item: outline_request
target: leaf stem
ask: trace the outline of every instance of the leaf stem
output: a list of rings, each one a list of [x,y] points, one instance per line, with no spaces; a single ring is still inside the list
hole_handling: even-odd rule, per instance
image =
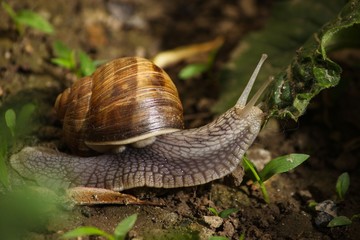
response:
[[[260,188],[264,198],[265,202],[268,204],[270,203],[270,199],[266,188],[264,182],[260,181],[259,182]]]
[[[265,185],[258,173],[255,167],[254,166],[246,156],[243,157],[244,162],[250,170],[258,183],[259,183],[261,192],[262,192],[263,197],[266,203],[268,204],[270,203],[270,199]]]

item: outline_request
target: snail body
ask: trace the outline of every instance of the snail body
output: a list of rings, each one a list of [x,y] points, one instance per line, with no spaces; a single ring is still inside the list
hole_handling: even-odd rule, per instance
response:
[[[256,138],[260,130],[264,114],[260,108],[254,105],[266,86],[262,87],[247,104],[247,99],[261,65],[267,56],[264,54],[248,84],[235,106],[230,109],[210,123],[198,128],[181,130],[182,124],[176,123],[175,127],[165,125],[165,129],[170,129],[169,132],[153,135],[145,133],[146,139],[140,138],[140,144],[145,140],[146,143],[136,147],[130,146],[117,153],[112,152],[94,156],[78,156],[62,153],[52,149],[41,147],[27,147],[11,157],[10,162],[11,166],[23,177],[34,181],[40,185],[44,185],[48,187],[74,187],[78,186],[102,188],[118,191],[138,187],[154,187],[171,188],[191,186],[203,184],[222,177],[232,172],[241,161],[243,155]],[[56,105],[58,105],[69,97],[59,96]],[[90,141],[85,139],[83,146],[88,147]],[[137,140],[135,136],[130,138]],[[104,66],[107,71],[111,70]],[[125,144],[122,139],[121,145]]]

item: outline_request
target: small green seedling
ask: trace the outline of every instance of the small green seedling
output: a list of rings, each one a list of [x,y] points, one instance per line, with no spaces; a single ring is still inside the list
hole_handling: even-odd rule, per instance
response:
[[[209,240],[229,240],[229,238],[222,236],[213,236],[209,237]]]
[[[239,211],[240,210],[236,208],[232,208],[226,209],[220,212],[218,212],[215,208],[209,207],[208,210],[216,216],[218,216],[224,219],[229,217],[230,215]]]
[[[348,173],[344,171],[338,178],[336,184],[336,192],[338,196],[338,197],[342,202],[344,199],[344,197],[348,190],[350,185],[350,177]],[[351,225],[354,219],[360,219],[360,214],[356,214],[349,218],[345,216],[339,216],[335,217],[328,223],[327,227],[335,227]]]
[[[28,132],[32,130],[31,125],[31,121],[32,115],[35,110],[35,104],[29,103],[22,106],[20,110],[16,111],[12,108],[7,109],[4,114],[2,119],[0,121],[0,174],[0,182],[7,190],[10,185],[8,175],[6,163],[8,152],[8,147],[14,145],[19,137],[26,135]]]
[[[345,216],[338,216],[334,218],[328,223],[327,227],[335,227],[351,225],[354,220],[356,220],[360,219],[360,214],[356,214],[349,218]]]
[[[11,133],[12,137],[15,137],[15,133],[16,119],[16,114],[14,110],[12,109],[8,109],[5,113],[5,120],[6,124],[9,129]]]
[[[245,156],[243,157],[244,163],[245,171],[249,172],[250,170],[255,181],[259,183],[265,202],[268,203],[270,202],[269,196],[265,186],[264,182],[276,174],[287,172],[295,168],[309,158],[309,155],[303,154],[290,154],[288,155],[282,156],[271,160],[270,162],[266,164],[264,168],[259,172],[257,170],[253,163]]]
[[[133,227],[135,223],[137,218],[137,214],[134,214],[122,220],[117,226],[113,234],[110,234],[98,228],[89,226],[81,227],[75,229],[64,234],[61,238],[64,239],[76,238],[81,237],[94,235],[103,237],[108,240],[124,240],[127,234]]]
[[[17,29],[20,34],[23,34],[24,30],[24,26],[28,26],[38,30],[45,33],[52,34],[54,31],[53,26],[45,19],[40,15],[32,11],[28,10],[20,10],[16,13],[13,8],[8,4],[6,2],[2,2],[2,6],[4,9],[9,15],[16,25]]]
[[[314,211],[315,211],[315,207],[319,204],[314,200],[310,200],[308,203],[308,207]]]
[[[95,71],[96,67],[99,63],[92,60],[85,52],[81,51],[77,52],[76,50],[70,48],[60,41],[56,41],[53,45],[53,50],[56,58],[51,59],[51,62],[59,66],[69,70],[77,74],[78,77],[81,77],[91,75]]]
[[[44,187],[39,187],[30,183],[29,185],[24,182],[24,184],[18,184],[9,191],[0,191],[0,221],[1,235],[0,239],[34,239],[28,236],[36,229],[45,229],[55,216],[59,219],[70,219],[70,211],[73,207],[73,203],[69,202],[67,198],[55,191]]]
[[[329,228],[335,227],[351,225],[352,224],[352,220],[345,216],[336,216],[338,217],[334,217],[328,224],[327,227],[331,227]]]
[[[8,151],[8,144],[6,140],[2,137],[0,135],[0,181],[3,186],[7,189],[9,188],[10,184],[6,162]]]
[[[52,64],[53,63],[57,65],[70,70],[73,71],[76,69],[76,62],[75,55],[75,51],[71,49],[62,42],[60,41],[55,41],[53,45],[53,50],[56,57],[52,59],[51,58]]]
[[[344,197],[350,185],[350,179],[349,174],[346,172],[340,175],[337,180],[336,185],[336,192],[338,196],[338,197],[342,202],[344,199]],[[333,227],[337,227],[351,225],[353,221],[353,220],[358,219],[360,218],[360,214],[355,214],[350,218],[346,216],[337,216],[332,219],[328,224],[327,227],[331,228]],[[318,204],[316,201],[312,200],[308,203],[308,207],[313,210],[315,210]]]
[[[245,240],[245,233],[243,233],[239,236],[239,240]]]
[[[34,104],[30,103],[23,105],[19,110],[15,110],[11,108],[7,110],[6,110],[4,115],[6,126],[10,132],[12,136],[8,136],[7,139],[8,142],[14,142],[15,138],[25,135],[30,131],[31,131],[31,128],[29,128],[29,124],[31,124],[32,118],[32,116],[36,108]]]
[[[350,185],[350,177],[348,173],[347,172],[343,172],[338,178],[336,184],[336,192],[338,196],[341,201],[344,200],[344,197],[347,192]]]
[[[79,58],[80,68],[79,70],[82,76],[88,76],[92,74],[96,69],[96,64],[85,52],[81,51],[79,51]]]
[[[3,135],[0,136],[0,181],[5,188],[8,189],[10,185],[7,167],[6,164],[6,160],[8,152],[8,146],[9,144],[15,136],[16,118],[16,114],[14,110],[12,109],[8,109],[5,113],[4,115],[6,127],[1,125],[1,131]],[[11,137],[6,137],[5,131],[6,128],[7,127],[11,134]]]
[[[213,236],[209,237],[209,240],[229,240],[229,238],[222,236]],[[245,238],[245,234],[243,233],[239,236],[239,240],[244,240]]]
[[[195,64],[190,64],[184,67],[179,73],[179,78],[184,80],[192,78],[198,76],[203,73],[208,71],[210,67],[208,63],[193,63]]]
[[[196,77],[210,70],[213,64],[214,64],[215,58],[217,51],[215,50],[211,52],[208,57],[207,62],[201,63],[196,63],[190,64],[181,69],[178,75],[180,79],[186,80],[191,78]]]

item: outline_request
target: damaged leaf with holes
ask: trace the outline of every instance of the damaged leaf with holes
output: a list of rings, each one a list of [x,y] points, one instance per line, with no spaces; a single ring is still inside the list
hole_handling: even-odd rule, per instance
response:
[[[275,2],[274,11],[269,22],[261,31],[253,33],[240,42],[237,49],[233,54],[233,58],[228,62],[228,66],[222,73],[222,91],[219,101],[213,109],[216,112],[223,112],[235,103],[237,95],[256,64],[256,60],[263,52],[269,55],[268,60],[259,76],[258,86],[271,75],[275,76],[274,82],[268,89],[263,101],[269,115],[282,118],[290,118],[297,120],[305,111],[311,99],[324,89],[336,86],[341,78],[341,67],[329,58],[329,54],[334,51],[346,48],[360,48],[360,0],[350,0],[344,7],[344,1],[336,0],[323,0],[315,1],[305,0],[303,1],[285,1]]]

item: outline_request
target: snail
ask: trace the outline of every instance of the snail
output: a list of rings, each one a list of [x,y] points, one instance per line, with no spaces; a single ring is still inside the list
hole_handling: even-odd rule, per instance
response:
[[[136,57],[128,57],[116,59],[98,68],[91,77],[86,77],[81,79],[57,97],[55,104],[55,109],[59,117],[63,122],[63,131],[65,141],[73,153],[83,156],[93,155],[97,152],[120,152],[124,150],[126,145],[130,144],[135,147],[143,147],[150,144],[159,135],[176,131],[183,129],[183,110],[176,87],[166,72],[148,60]]]
[[[235,105],[210,123],[202,127],[191,129],[183,129],[182,106],[178,99],[178,93],[170,78],[165,72],[150,61],[142,58],[132,57],[116,59],[98,68],[91,77],[85,77],[63,92],[56,100],[55,107],[64,124],[64,136],[71,150],[79,155],[62,153],[53,149],[42,147],[26,147],[11,157],[10,164],[21,177],[35,182],[40,185],[50,187],[83,187],[108,189],[116,191],[139,187],[174,188],[199,185],[218,179],[230,173],[237,167],[246,151],[258,135],[265,115],[261,109],[255,104],[268,84],[261,87],[247,104],[247,100],[256,77],[267,56],[264,53],[246,87]],[[125,125],[118,130],[114,127],[121,121],[122,117]],[[121,111],[116,109],[123,106]],[[101,152],[92,156],[96,151]]]

